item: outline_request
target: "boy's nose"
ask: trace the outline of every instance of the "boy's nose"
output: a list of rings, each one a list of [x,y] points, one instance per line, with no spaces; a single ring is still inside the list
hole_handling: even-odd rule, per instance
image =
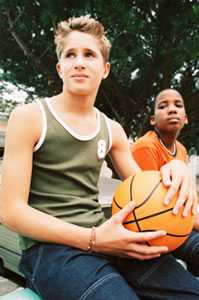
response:
[[[168,108],[168,113],[177,113],[177,110],[175,105],[169,105]]]
[[[79,54],[76,58],[75,63],[75,68],[82,69],[85,67],[84,64],[84,60],[82,56],[80,55]]]

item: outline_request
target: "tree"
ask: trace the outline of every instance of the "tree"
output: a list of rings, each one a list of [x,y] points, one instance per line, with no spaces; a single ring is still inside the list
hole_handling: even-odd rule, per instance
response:
[[[1,79],[9,81],[17,85],[21,84],[27,88],[34,87],[34,93],[40,97],[60,92],[61,83],[55,71],[56,58],[54,53],[53,32],[56,23],[73,15],[89,14],[99,19],[108,29],[108,34],[112,42],[111,63],[112,67],[110,76],[102,85],[99,92],[96,105],[113,118],[122,123],[128,135],[133,137],[138,136],[148,129],[148,117],[150,113],[154,97],[161,89],[172,87],[177,88],[184,97],[190,122],[181,135],[183,141],[187,147],[196,147],[199,151],[199,127],[197,123],[199,108],[198,96],[199,50],[198,22],[199,14],[199,6],[196,1],[186,0],[160,0],[156,1],[144,0],[87,0],[83,1],[71,0],[66,1],[60,0],[56,1],[36,0],[31,1],[21,0],[1,0],[1,7],[0,16],[2,21],[0,27],[1,46],[0,51],[1,67],[3,71],[0,75]]]

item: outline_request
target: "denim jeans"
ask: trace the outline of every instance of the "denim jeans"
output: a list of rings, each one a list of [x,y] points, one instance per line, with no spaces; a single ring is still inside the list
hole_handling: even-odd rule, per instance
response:
[[[179,259],[183,260],[186,264],[188,270],[194,275],[198,277],[199,277],[199,232],[193,230],[191,234],[185,243],[175,251],[173,253],[174,256]]]
[[[71,247],[54,244],[41,243],[23,252],[19,270],[26,276],[28,286],[32,289],[44,300],[140,300],[199,300],[199,281],[190,273],[183,268],[176,260],[173,255],[165,255],[156,259],[142,261],[134,259],[124,259],[92,253],[88,253]]]

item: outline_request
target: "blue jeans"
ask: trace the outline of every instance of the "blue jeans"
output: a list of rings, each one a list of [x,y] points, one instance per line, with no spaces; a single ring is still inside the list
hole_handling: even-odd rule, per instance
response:
[[[92,253],[88,253],[71,247],[54,244],[41,243],[23,252],[19,270],[26,276],[28,286],[32,289],[44,300],[144,300],[199,300],[199,282],[194,276],[183,268],[176,260],[173,255],[166,255],[156,259],[142,261],[134,259],[124,259]]]
[[[174,256],[179,259],[183,260],[186,264],[188,271],[192,273],[194,275],[198,277],[199,277],[199,232],[193,230],[191,234],[185,243],[175,251],[173,253]]]

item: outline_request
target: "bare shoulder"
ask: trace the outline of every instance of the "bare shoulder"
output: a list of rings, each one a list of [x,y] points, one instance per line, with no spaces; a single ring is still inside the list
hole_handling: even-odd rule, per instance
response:
[[[115,130],[119,128],[123,129],[120,123],[114,120],[110,119],[109,118],[111,126],[113,130]]]
[[[119,134],[124,133],[124,130],[121,124],[118,122],[114,120],[112,120],[110,119],[111,128],[112,130],[112,134]]]
[[[123,128],[119,122],[112,120],[111,121],[111,127],[112,131],[113,145],[115,144],[113,143],[123,142],[127,140],[127,137],[125,132]]]
[[[16,107],[12,112],[9,118],[8,123],[6,134],[7,138],[11,137],[13,138],[17,136],[18,139],[26,138],[28,140],[32,140],[33,143],[37,142],[37,140],[39,137],[41,130],[42,122],[42,118],[39,106],[36,102],[34,103],[26,104]]]
[[[40,112],[38,104],[35,102],[33,103],[21,105],[15,108],[11,113],[9,120],[9,122],[13,121],[13,120],[18,122],[22,122],[26,120],[35,119],[33,118],[38,117]]]

